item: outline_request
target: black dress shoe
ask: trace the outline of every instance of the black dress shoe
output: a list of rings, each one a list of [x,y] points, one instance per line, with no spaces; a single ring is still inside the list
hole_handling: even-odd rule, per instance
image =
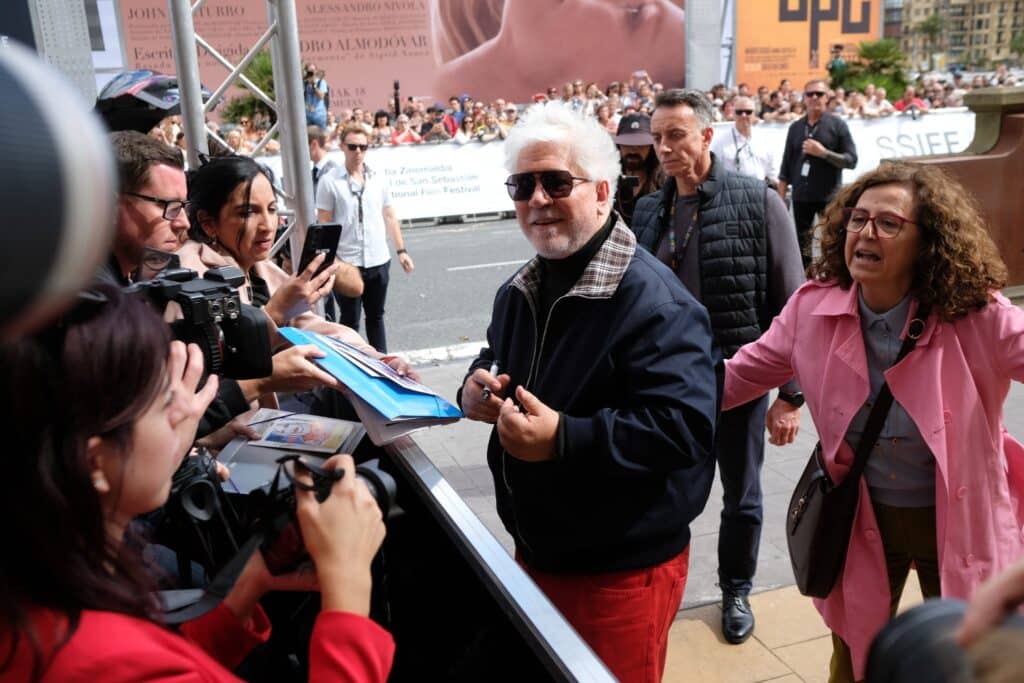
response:
[[[722,632],[726,641],[732,644],[740,644],[746,641],[754,631],[755,620],[750,607],[748,596],[729,593],[723,593],[722,608]]]

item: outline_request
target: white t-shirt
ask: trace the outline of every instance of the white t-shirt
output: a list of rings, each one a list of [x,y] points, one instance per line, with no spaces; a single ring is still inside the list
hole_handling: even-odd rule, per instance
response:
[[[367,268],[382,265],[390,259],[383,210],[392,205],[390,191],[385,181],[364,164],[363,178],[365,183],[362,187],[352,179],[344,166],[337,167],[319,181],[316,200],[317,209],[331,212],[333,222],[343,225],[337,255],[342,260],[354,266]],[[362,211],[360,216],[360,202]]]
[[[763,144],[755,128],[751,128],[751,136],[745,139],[733,126],[727,129],[721,128],[716,130],[712,143],[711,150],[727,169],[751,177],[774,182],[778,179],[779,165],[771,148]]]

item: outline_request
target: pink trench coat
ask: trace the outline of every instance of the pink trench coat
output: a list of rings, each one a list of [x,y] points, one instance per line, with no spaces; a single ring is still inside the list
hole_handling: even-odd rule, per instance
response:
[[[1024,313],[998,293],[990,304],[950,324],[931,316],[914,352],[884,374],[894,396],[915,422],[936,460],[937,543],[943,596],[965,598],[984,580],[1003,569],[1020,555],[1024,539],[1024,448],[1005,431],[1002,412],[1010,380],[1024,381]],[[811,281],[795,292],[767,332],[757,341],[745,346],[727,363],[723,410],[739,405],[795,377],[800,383],[820,439],[830,473],[836,482],[844,477],[854,456],[844,437],[853,416],[869,396],[868,370],[858,311],[857,286],[845,291],[835,285]],[[826,624],[851,647],[856,679],[863,678],[869,643],[888,619],[890,595],[882,546],[866,485],[862,479],[859,506],[842,575],[828,598],[814,601]],[[917,307],[914,301],[908,323]]]

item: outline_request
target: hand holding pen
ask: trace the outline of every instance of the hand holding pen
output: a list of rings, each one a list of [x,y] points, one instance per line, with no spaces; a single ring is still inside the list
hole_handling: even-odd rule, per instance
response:
[[[489,371],[479,368],[468,377],[463,388],[462,401],[464,413],[468,418],[493,424],[497,419],[507,389],[511,380],[509,375],[500,373],[498,361],[492,361]]]

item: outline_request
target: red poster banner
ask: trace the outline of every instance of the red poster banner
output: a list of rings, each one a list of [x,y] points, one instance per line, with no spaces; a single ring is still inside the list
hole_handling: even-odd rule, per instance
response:
[[[504,98],[516,102],[528,102],[534,93],[578,78],[604,86],[611,81],[628,80],[633,72],[642,69],[667,87],[682,85],[684,76],[685,30],[683,0],[649,0],[633,3],[531,0],[481,0],[296,0],[301,57],[324,71],[331,90],[331,109],[347,107],[382,108],[391,100],[394,80],[400,80],[402,95],[438,100],[467,92],[480,99]],[[120,0],[127,66],[175,73],[167,0]],[[237,62],[267,27],[265,0],[209,0],[193,17],[197,33],[232,62]],[[201,49],[200,66],[202,84],[212,90],[226,77],[227,71]]]

